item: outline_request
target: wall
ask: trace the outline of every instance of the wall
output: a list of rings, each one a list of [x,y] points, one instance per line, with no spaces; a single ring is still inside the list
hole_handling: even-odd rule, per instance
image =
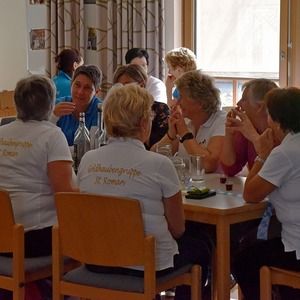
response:
[[[26,19],[26,0],[1,0],[0,9],[0,38],[1,42],[0,51],[0,91],[5,89],[10,90],[14,89],[17,81],[22,77],[27,76],[27,50],[26,27],[27,22]]]
[[[0,90],[10,90],[14,89],[17,81],[28,74],[27,41],[27,19],[26,4],[29,0],[1,0],[0,7],[0,38],[1,42],[0,53]],[[168,13],[166,15],[166,30],[167,34],[165,34],[166,40],[166,52],[181,45],[181,0],[165,0],[165,9]],[[87,13],[91,19],[94,19],[94,12],[91,8],[91,5],[87,5]],[[87,57],[86,62],[95,61],[95,57]],[[93,56],[93,52],[89,55]]]

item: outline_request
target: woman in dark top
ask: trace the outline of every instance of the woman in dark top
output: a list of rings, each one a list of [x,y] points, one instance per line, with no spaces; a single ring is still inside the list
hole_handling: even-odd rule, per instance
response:
[[[167,104],[158,101],[154,101],[154,103],[152,106],[153,116],[152,127],[150,136],[149,141],[145,143],[145,147],[149,150],[151,146],[158,142],[168,131],[168,121],[170,114],[170,110]],[[123,65],[118,67],[115,72],[113,78],[113,83],[120,83],[124,85],[136,83],[140,85],[141,87],[145,87],[147,82],[148,77],[143,68],[137,65],[132,64],[128,65]]]

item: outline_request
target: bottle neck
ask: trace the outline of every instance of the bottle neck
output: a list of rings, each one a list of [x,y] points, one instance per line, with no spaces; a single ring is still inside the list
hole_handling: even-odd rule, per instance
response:
[[[103,112],[104,111],[100,110],[98,112],[98,126],[99,130],[103,131],[104,129],[103,116]]]

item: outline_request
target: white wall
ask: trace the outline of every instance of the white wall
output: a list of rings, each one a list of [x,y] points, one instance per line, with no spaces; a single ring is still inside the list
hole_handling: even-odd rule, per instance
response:
[[[28,74],[27,57],[27,19],[26,4],[29,0],[0,0],[0,39],[1,43],[0,50],[0,90],[14,90],[17,81]],[[166,40],[166,52],[181,45],[181,0],[165,0],[166,18],[166,32],[165,36]],[[93,56],[88,58],[93,60]],[[94,14],[91,10],[89,13]]]
[[[0,90],[14,90],[17,81],[22,77],[27,76],[27,45],[26,32],[27,28],[26,13],[26,0],[1,0],[0,7],[0,39],[1,43],[0,48]]]

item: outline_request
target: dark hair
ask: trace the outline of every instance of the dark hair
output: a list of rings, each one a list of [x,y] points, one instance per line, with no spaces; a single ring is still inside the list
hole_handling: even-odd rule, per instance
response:
[[[291,131],[294,133],[300,132],[300,89],[295,87],[290,87],[286,88],[277,88],[273,89],[267,93],[264,100],[268,110],[268,112],[272,120],[280,124],[281,129],[285,132]]]
[[[149,64],[149,55],[147,51],[143,49],[139,48],[132,48],[128,50],[125,56],[125,58],[126,64],[130,64],[133,59],[137,57],[140,58],[144,57],[146,60],[148,66]]]
[[[71,77],[72,77],[74,70],[74,62],[78,63],[79,64],[82,60],[83,58],[80,52],[76,49],[64,49],[55,57],[55,61],[57,66],[57,69],[62,71],[66,73]]]
[[[94,85],[95,89],[101,88],[100,87],[102,80],[102,71],[97,66],[93,65],[82,65],[75,70],[73,77],[72,82],[75,80],[78,75],[82,74],[90,78]]]
[[[48,120],[54,106],[55,97],[56,93],[56,89],[53,81],[46,77],[37,75],[33,75],[20,80],[19,80],[16,86],[14,93],[14,100],[16,107],[17,113],[17,117],[25,122],[30,120],[34,120],[39,121]]]
[[[127,64],[129,65],[123,65],[118,67],[114,73],[113,76],[113,82],[114,84],[117,83],[121,75],[126,75],[131,78],[136,82],[139,84],[142,82],[144,82],[144,86],[146,86],[147,81],[148,77],[145,71],[141,66],[132,64]]]

